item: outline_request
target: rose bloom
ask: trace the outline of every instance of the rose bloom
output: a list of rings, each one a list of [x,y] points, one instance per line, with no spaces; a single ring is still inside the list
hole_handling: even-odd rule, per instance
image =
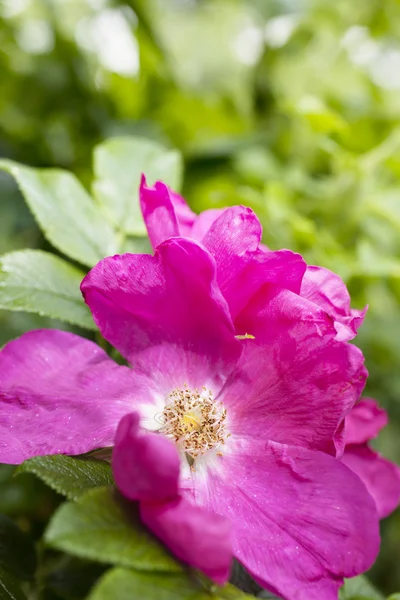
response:
[[[316,304],[334,319],[338,340],[347,341],[354,338],[365,316],[366,309],[361,310],[351,309],[349,292],[339,276],[326,268],[307,265],[299,254],[287,250],[271,251],[261,242],[262,229],[260,223],[251,210],[240,206],[221,209],[208,209],[197,215],[190,209],[185,200],[162,182],[158,182],[152,187],[148,187],[143,175],[140,188],[140,201],[143,217],[147,228],[150,241],[154,249],[163,241],[171,237],[179,236],[188,237],[202,243],[213,256],[216,262],[218,283],[223,294],[227,300],[233,320],[256,288],[270,281],[287,288]]]
[[[344,450],[343,421],[361,394],[366,377],[362,353],[346,341],[354,334],[359,316],[349,311],[341,285],[335,294],[335,276],[327,275],[330,284],[317,290],[304,275],[307,268],[300,256],[287,250],[274,252],[260,248],[261,227],[253,212],[240,206],[222,212],[200,242],[173,234],[157,244],[154,256],[129,254],[105,258],[91,270],[82,283],[81,289],[101,333],[126,359],[130,367],[116,365],[98,345],[72,334],[53,330],[32,331],[6,345],[0,354],[0,460],[15,464],[31,456],[57,453],[78,454],[113,444],[118,423],[126,413],[138,412],[143,430],[167,437],[175,443],[180,455],[179,497],[231,521],[233,554],[262,586],[289,600],[336,600],[342,580],[367,570],[373,563],[379,548],[378,518],[374,501],[359,478],[337,458]]]

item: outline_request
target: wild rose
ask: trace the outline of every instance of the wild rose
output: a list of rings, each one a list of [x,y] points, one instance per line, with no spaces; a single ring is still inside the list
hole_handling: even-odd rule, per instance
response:
[[[400,468],[383,457],[369,446],[368,442],[376,437],[381,429],[387,425],[388,419],[386,411],[381,408],[376,401],[370,398],[363,398],[355,406],[345,420],[345,451],[342,458],[342,462],[358,475],[375,501],[380,519],[384,518],[400,505]]]
[[[140,190],[140,201],[143,216],[153,248],[169,237],[184,236],[197,240],[207,248],[216,261],[218,284],[226,300],[239,338],[245,336],[258,340],[258,333],[253,324],[243,320],[242,310],[262,285],[272,283],[298,294],[326,312],[333,320],[337,341],[348,341],[354,338],[366,314],[366,308],[362,310],[352,309],[349,293],[345,284],[338,275],[323,267],[307,265],[299,254],[286,250],[271,251],[261,242],[262,230],[259,220],[251,209],[240,206],[207,210],[198,215],[193,212],[182,197],[160,181],[149,188],[143,175]],[[344,419],[333,438],[329,452],[340,458],[344,450]]]
[[[0,353],[1,434],[0,461],[16,463],[36,454],[57,453],[78,454],[113,443],[118,422],[127,413],[138,412],[143,428],[174,440],[181,455],[180,494],[191,502],[231,520],[233,553],[261,585],[290,600],[335,600],[342,580],[367,570],[376,558],[379,544],[378,523],[375,504],[358,477],[327,452],[332,452],[332,440],[338,427],[361,393],[366,375],[360,350],[339,340],[332,319],[315,304],[280,284],[285,270],[274,272],[278,281],[243,290],[234,320],[217,282],[235,278],[236,257],[218,272],[217,261],[204,247],[189,239],[171,238],[159,245],[154,255],[123,255],[103,259],[83,280],[82,291],[103,337],[117,348],[134,369],[115,364],[99,346],[72,334],[58,331],[33,331],[10,343]],[[238,329],[258,337],[238,336]],[[295,263],[288,255],[288,274]]]
[[[271,251],[261,243],[262,230],[258,220],[250,209],[242,207],[235,207],[205,210],[199,216],[192,212],[184,199],[161,182],[157,182],[153,187],[148,187],[143,176],[140,191],[141,206],[144,219],[153,248],[169,237],[186,236],[201,242],[215,258],[217,266],[217,277],[221,290],[227,301],[234,321],[237,313],[260,285],[272,280],[316,304],[334,319],[338,339],[344,341],[353,339],[363,321],[366,310],[351,309],[349,293],[344,283],[338,275],[322,267],[308,266],[298,254],[285,250]]]
[[[231,524],[228,519],[204,509],[191,502],[179,492],[180,458],[175,444],[166,437],[142,431],[139,424],[139,417],[135,412],[123,417],[117,430],[112,459],[112,467],[116,483],[122,494],[131,500],[138,501],[141,519],[171,550],[178,558],[193,567],[200,570],[218,584],[223,585],[229,580],[232,559]]]

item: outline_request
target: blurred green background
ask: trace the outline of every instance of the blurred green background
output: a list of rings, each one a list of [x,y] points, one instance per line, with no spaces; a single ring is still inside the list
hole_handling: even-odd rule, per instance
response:
[[[366,392],[388,409],[392,421],[376,443],[378,449],[400,464],[400,0],[387,0],[125,0],[0,0],[0,155],[37,167],[59,166],[73,170],[87,186],[91,179],[91,149],[95,143],[114,135],[141,135],[182,151],[185,162],[184,195],[195,210],[240,203],[252,206],[263,222],[265,242],[272,248],[287,247],[302,253],[309,263],[323,265],[336,271],[347,281],[356,308],[369,304],[369,312],[357,340],[365,354],[370,375]],[[24,247],[49,249],[10,176],[0,173],[0,253]],[[21,527],[38,527],[54,500],[37,481],[9,479],[9,469],[0,472],[3,482],[0,510],[18,517]],[[384,522],[382,553],[370,576],[386,594],[400,589],[400,510]],[[35,315],[0,312],[0,344],[30,328],[60,325]]]

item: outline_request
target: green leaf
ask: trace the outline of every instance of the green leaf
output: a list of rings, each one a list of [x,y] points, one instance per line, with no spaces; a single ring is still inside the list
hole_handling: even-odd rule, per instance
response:
[[[146,236],[146,230],[141,213],[139,202],[139,190],[141,174],[145,173],[149,185],[160,179],[176,190],[180,188],[182,176],[182,162],[181,155],[176,151],[167,150],[156,142],[143,138],[132,138],[126,137],[109,139],[95,148],[94,155],[94,171],[93,194],[99,203],[108,219],[119,229],[129,234]]]
[[[19,579],[26,580],[32,579],[36,568],[36,558],[34,546],[30,538],[19,529],[13,520],[0,513],[0,569],[8,572],[12,575]]]
[[[345,584],[340,591],[340,600],[384,600],[384,596],[371,584],[365,576],[360,576],[345,580]]]
[[[132,600],[132,598],[140,598],[140,600],[179,600],[243,600],[255,598],[244,593],[230,585],[220,588],[209,583],[207,587],[200,582],[192,573],[187,572],[178,575],[164,574],[151,574],[120,568],[115,568],[108,571],[96,585],[89,596],[88,600]]]
[[[153,21],[151,8],[146,0],[130,0],[130,6],[134,11],[139,23],[139,28],[141,28],[162,62],[163,62],[163,68],[165,71],[168,67],[166,59],[166,54],[167,54]]]
[[[0,600],[26,600],[26,596],[22,591],[17,580],[13,576],[6,572],[0,569]]]
[[[85,273],[60,258],[49,253],[37,250],[23,250],[9,253],[0,257],[0,308],[8,310],[33,312],[41,315],[59,319],[86,328],[95,330],[96,328],[88,308],[83,301],[80,291],[80,285]]]
[[[138,253],[142,254],[144,253],[148,254],[152,254],[152,248],[148,238],[147,237],[133,236],[129,236],[122,240],[120,250],[121,254],[126,253]]]
[[[124,503],[109,487],[89,491],[74,503],[67,503],[60,507],[51,521],[45,535],[46,542],[53,547],[79,557],[101,562],[136,568],[141,570],[172,571],[179,572],[182,568],[147,531],[133,512],[136,507],[133,503]]]
[[[48,241],[61,252],[81,263],[90,267],[106,256],[113,254],[118,250],[116,235],[111,226],[96,207],[90,196],[72,173],[58,169],[35,169],[23,166],[9,160],[0,160],[0,168],[11,174],[15,179],[29,207]]]
[[[229,584],[221,588],[214,585],[212,589],[213,595],[217,600],[247,600],[254,599],[255,596],[243,592],[234,586]],[[275,598],[277,597],[267,596],[269,598]]]
[[[303,115],[309,122],[313,130],[322,133],[340,132],[346,128],[347,124],[340,114],[328,108],[319,98],[312,96],[303,96],[296,107],[299,113]]]
[[[210,597],[199,582],[191,579],[186,575],[171,576],[171,575],[137,572],[121,568],[115,568],[108,571],[100,580],[89,595],[88,600],[108,600],[111,598],[114,600],[132,600],[132,598],[139,598],[143,600],[183,600],[194,599],[194,594],[197,600],[205,600]]]
[[[390,600],[400,600],[400,593],[396,593],[392,595],[387,599]]]
[[[97,580],[104,572],[106,567],[102,565],[63,555],[61,555],[60,561],[45,577],[45,586],[57,593],[57,595],[66,600],[74,600],[86,598],[90,590]]]
[[[59,493],[73,500],[77,499],[90,489],[97,487],[109,486],[113,485],[113,479],[110,465],[104,461],[80,457],[72,457],[61,455],[55,455],[51,456],[40,456],[27,460],[18,467],[17,474],[26,472],[34,474],[41,479],[50,487]]]

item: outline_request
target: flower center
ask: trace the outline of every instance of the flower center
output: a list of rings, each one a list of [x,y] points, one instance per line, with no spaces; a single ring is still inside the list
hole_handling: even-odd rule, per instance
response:
[[[221,402],[215,403],[211,391],[204,386],[200,391],[197,389],[191,390],[186,386],[182,389],[175,389],[169,394],[166,405],[160,417],[162,425],[160,432],[173,438],[181,449],[185,451],[193,460],[210,450],[224,443],[227,436],[225,429],[226,410]]]

